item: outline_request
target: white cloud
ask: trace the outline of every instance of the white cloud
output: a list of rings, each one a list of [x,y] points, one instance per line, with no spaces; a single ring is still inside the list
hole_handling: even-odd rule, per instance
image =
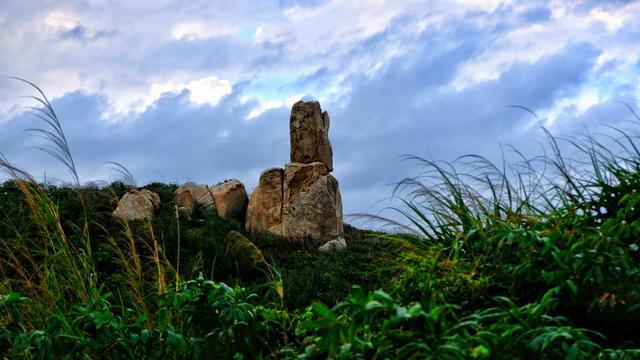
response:
[[[288,97],[282,101],[278,100],[269,100],[261,102],[251,110],[246,119],[249,120],[256,118],[262,114],[266,111],[278,108],[283,107],[291,108],[295,103],[305,97],[305,93],[301,93]],[[241,97],[241,102],[246,103],[250,98],[246,97]]]
[[[177,94],[185,90],[189,90],[189,102],[195,105],[205,105],[216,106],[223,96],[231,94],[232,90],[232,85],[230,81],[218,78],[214,76],[207,77],[191,81],[187,83],[179,82],[174,79],[165,82],[152,84],[141,106],[134,110],[141,112],[154,103],[165,93],[170,93]]]
[[[284,103],[280,101],[273,100],[269,100],[264,102],[253,108],[250,112],[247,117],[247,120],[250,120],[256,118],[266,111],[284,106]]]
[[[172,38],[176,40],[185,40],[190,41],[207,39],[221,36],[230,35],[236,32],[238,28],[214,22],[192,21],[188,21],[186,22],[182,22],[174,26],[171,33]]]
[[[616,32],[640,13],[640,3],[631,4],[620,7],[603,8],[596,8],[587,13],[571,13],[568,5],[563,2],[555,2],[552,7],[552,15],[550,20],[543,23],[520,26],[516,26],[503,35],[499,35],[484,47],[479,55],[471,59],[459,70],[456,78],[452,84],[452,88],[459,91],[484,81],[495,80],[514,63],[534,63],[544,57],[556,54],[563,50],[570,43],[580,43],[591,44],[603,52],[602,59],[615,59],[622,62],[635,62],[640,56],[640,48],[638,43],[627,44],[616,40]],[[601,25],[605,26],[606,32],[601,31]]]
[[[67,11],[61,10],[55,10],[44,17],[44,23],[48,26],[57,31],[64,30],[70,30],[79,25],[78,18],[75,14]]]

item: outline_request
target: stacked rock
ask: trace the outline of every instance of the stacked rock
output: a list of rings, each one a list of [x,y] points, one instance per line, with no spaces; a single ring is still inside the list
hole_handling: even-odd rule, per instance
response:
[[[320,249],[327,250],[341,249],[347,246],[343,238],[343,222],[342,205],[338,182],[330,173],[333,169],[332,149],[328,136],[330,121],[327,112],[322,112],[318,101],[299,101],[293,105],[290,120],[290,138],[291,142],[290,161],[284,168],[273,168],[266,170],[261,174],[259,182],[250,199],[247,211],[245,227],[249,233],[267,232],[296,241],[312,239],[326,244]]]

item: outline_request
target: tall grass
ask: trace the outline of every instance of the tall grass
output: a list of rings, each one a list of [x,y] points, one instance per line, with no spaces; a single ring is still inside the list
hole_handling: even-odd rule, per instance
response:
[[[89,303],[103,296],[104,284],[99,280],[102,275],[106,277],[112,274],[100,274],[94,260],[93,247],[97,240],[90,237],[87,205],[81,190],[77,169],[61,124],[51,104],[41,89],[33,83],[21,78],[11,77],[34,88],[40,96],[25,96],[37,102],[38,106],[26,106],[27,112],[45,123],[45,128],[31,128],[27,130],[43,137],[49,144],[36,147],[61,162],[71,175],[84,216],[81,228],[72,221],[63,223],[57,206],[36,179],[0,154],[0,169],[13,179],[29,209],[29,233],[21,233],[17,228],[24,228],[26,224],[16,224],[14,237],[0,243],[0,273],[4,275],[0,286],[0,292],[7,294],[17,291],[33,301],[29,305],[29,315],[22,318],[35,328],[42,327],[54,313],[62,320],[74,303]],[[127,221],[122,221],[122,233],[117,236],[107,235],[106,239],[119,267],[118,272],[128,285],[119,289],[121,298],[130,299],[140,314],[148,314],[149,293],[146,283],[155,283],[155,294],[167,292],[165,273],[174,271],[160,249],[151,224],[147,223],[149,239],[142,239],[135,234]],[[128,184],[134,185],[135,181],[129,171],[119,163],[110,162]],[[141,257],[140,249],[145,249],[155,267],[155,272],[147,272],[146,258]]]
[[[604,126],[608,133],[595,136],[588,134],[556,137],[544,128],[540,128],[548,141],[543,154],[528,158],[514,146],[503,146],[503,161],[497,164],[480,155],[465,155],[452,162],[436,161],[412,155],[403,156],[402,160],[415,162],[422,170],[417,176],[405,178],[396,184],[393,192],[395,197],[400,197],[403,206],[391,208],[409,220],[410,226],[403,227],[433,242],[448,242],[447,246],[453,247],[459,234],[467,234],[485,229],[497,221],[504,221],[515,224],[533,222],[542,215],[569,209],[595,214],[607,209],[595,206],[604,201],[603,196],[607,190],[623,184],[637,171],[640,164],[640,153],[638,149],[639,131],[633,128],[623,130],[610,126]],[[505,150],[514,157],[516,161],[506,161]],[[638,122],[637,114],[629,107]],[[567,152],[571,153],[570,157],[564,156]],[[387,220],[378,216],[377,220]]]
[[[22,78],[16,77],[10,77],[10,78],[29,85],[31,88],[35,89],[39,96],[27,95],[26,98],[34,100],[40,106],[26,106],[27,113],[44,122],[44,127],[29,128],[26,132],[31,132],[45,139],[49,144],[37,146],[38,149],[46,153],[63,164],[69,172],[75,185],[79,187],[80,183],[75,163],[65,135],[58,117],[51,104],[43,91],[35,84]]]

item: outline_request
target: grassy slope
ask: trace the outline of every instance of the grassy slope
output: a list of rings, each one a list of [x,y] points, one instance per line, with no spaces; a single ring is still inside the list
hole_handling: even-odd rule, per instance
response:
[[[423,309],[438,309],[447,314],[433,320],[455,334],[425,339],[413,333],[422,327],[411,321],[399,328],[426,344],[453,346],[461,350],[445,356],[479,357],[505,351],[505,357],[568,353],[577,342],[579,353],[594,355],[603,347],[633,348],[638,346],[638,249],[634,247],[640,227],[635,212],[637,186],[636,173],[626,173],[629,181],[608,189],[618,200],[605,199],[611,204],[606,215],[581,215],[569,205],[543,215],[507,219],[485,219],[460,235],[467,254],[450,244],[384,234],[368,234],[347,225],[345,235],[349,244],[346,252],[323,254],[314,249],[288,245],[280,239],[267,237],[254,240],[264,262],[246,262],[247,253],[229,248],[224,236],[231,230],[242,231],[239,223],[220,219],[213,211],[198,209],[192,217],[181,217],[181,279],[195,279],[201,273],[214,280],[248,290],[259,297],[246,303],[268,307],[273,313],[261,320],[272,333],[261,348],[251,348],[252,353],[277,354],[276,346],[284,350],[279,356],[305,349],[310,357],[331,355],[338,358],[345,344],[353,345],[354,337],[383,337],[376,343],[348,351],[369,356],[378,352],[393,354],[384,342],[401,343],[407,339],[389,338],[380,326],[391,320],[403,304],[420,303]],[[110,214],[118,197],[127,190],[122,184],[116,183],[105,189],[45,187],[46,193],[54,204],[70,242],[79,241],[86,213],[96,283],[102,286],[97,298],[118,296],[120,305],[110,303],[105,309],[110,314],[119,314],[126,308],[151,315],[154,319],[145,325],[150,329],[162,327],[157,316],[167,303],[153,299],[160,290],[152,252],[154,237],[164,258],[165,286],[172,281],[177,252],[177,228],[172,201],[175,185],[152,184],[146,187],[159,193],[163,203],[153,224],[153,237],[144,223],[131,223],[130,235]],[[40,239],[42,229],[15,182],[7,182],[0,189],[0,212],[4,219],[0,231],[0,241],[16,249],[24,238]],[[25,333],[45,326],[51,315],[74,318],[58,309],[39,309],[31,314],[30,305],[21,304],[20,316]],[[141,288],[139,299],[123,290],[123,285],[131,283],[132,268],[123,266],[120,260],[130,255],[133,249],[125,246],[129,238],[134,239],[142,269],[136,281]],[[2,288],[6,294],[16,290],[33,296],[46,290],[33,285],[29,290],[9,262],[4,262]],[[521,348],[544,334],[555,337],[559,350],[550,345],[544,351]],[[318,307],[305,308],[313,303],[336,304],[345,299],[349,299],[333,316]],[[360,335],[349,335],[349,327],[362,316],[361,311],[372,312],[361,325]],[[496,325],[495,318],[504,329],[498,327],[492,335],[506,338],[493,343],[479,335]],[[65,308],[96,298],[78,296],[71,302],[58,298]],[[515,329],[513,312],[524,312],[517,319],[532,329]],[[82,335],[93,347],[102,348],[90,331]],[[384,300],[375,298],[375,289],[382,289],[394,297]],[[456,328],[456,323],[472,321],[477,322],[463,331]],[[198,333],[193,324],[182,324],[184,333]],[[517,341],[506,335],[519,330],[523,338]],[[116,254],[114,244],[128,250],[128,255]],[[537,304],[545,309],[533,311],[525,304]],[[156,342],[170,341],[161,331]],[[331,329],[342,328],[344,333],[331,336]],[[57,329],[48,335],[54,339],[64,331]],[[5,341],[16,343],[15,335],[5,335]],[[154,349],[163,353],[171,350],[155,344]],[[370,309],[372,301],[387,307]],[[52,345],[51,354],[65,350]],[[499,311],[482,318],[482,311]],[[32,251],[33,258],[48,256]],[[6,312],[2,322],[13,321]],[[464,338],[450,343],[449,336]],[[200,347],[186,342],[185,349]],[[173,308],[174,317],[184,311]],[[542,329],[557,333],[536,333]],[[229,352],[244,350],[232,346]],[[362,289],[352,293],[354,284]],[[38,345],[31,343],[30,347],[34,352]],[[307,342],[316,337],[316,345]],[[165,321],[175,324],[178,318]],[[417,318],[428,316],[418,312]]]

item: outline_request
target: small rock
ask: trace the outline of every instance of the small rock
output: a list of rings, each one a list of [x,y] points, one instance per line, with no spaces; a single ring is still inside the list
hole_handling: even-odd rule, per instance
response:
[[[322,252],[342,251],[342,250],[346,249],[346,241],[343,237],[339,237],[335,239],[330,241],[319,247],[319,251]]]

